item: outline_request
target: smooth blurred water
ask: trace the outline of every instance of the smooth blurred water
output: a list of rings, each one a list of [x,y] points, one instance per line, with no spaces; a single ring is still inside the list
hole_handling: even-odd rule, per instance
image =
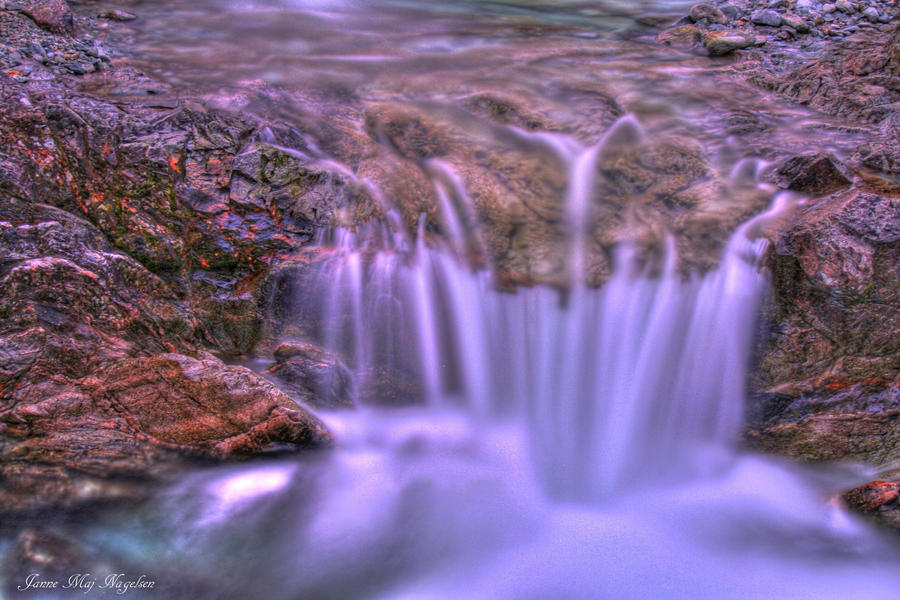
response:
[[[195,472],[158,495],[140,521],[116,528],[93,524],[87,537],[160,572],[206,582],[216,590],[193,597],[338,598],[470,598],[863,599],[893,596],[900,581],[898,543],[845,512],[833,496],[865,475],[860,469],[813,469],[741,452],[737,443],[744,399],[743,385],[759,299],[767,283],[758,263],[767,243],[757,237],[766,223],[790,211],[797,198],[781,194],[769,210],[736,230],[719,268],[698,279],[684,279],[667,259],[661,272],[643,269],[623,244],[613,277],[601,288],[588,288],[577,276],[567,291],[536,286],[508,294],[494,290],[490,277],[467,262],[466,237],[425,246],[423,229],[415,243],[388,223],[321,235],[322,331],[332,350],[348,358],[358,390],[374,365],[389,372],[411,361],[424,403],[401,409],[362,405],[355,410],[320,414],[338,440],[335,449],[295,459]],[[573,175],[567,198],[577,206],[583,181]],[[305,286],[295,293],[314,296],[316,291]],[[572,150],[574,165],[584,153]]]

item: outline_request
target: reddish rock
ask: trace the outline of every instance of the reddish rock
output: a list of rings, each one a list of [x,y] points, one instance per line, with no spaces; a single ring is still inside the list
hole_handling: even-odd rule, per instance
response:
[[[884,525],[900,529],[900,481],[873,481],[846,492],[842,497],[848,507],[864,516]]]
[[[143,492],[141,483],[155,480],[186,460],[225,460],[276,450],[322,445],[331,439],[322,424],[264,379],[242,367],[229,367],[201,350],[202,326],[189,312],[186,304],[171,287],[132,258],[115,251],[96,227],[58,208],[7,198],[0,205],[0,397],[0,505],[8,513],[135,497]]]
[[[900,308],[900,199],[853,189],[813,203],[778,234],[770,257],[775,295],[771,329],[756,375],[755,388],[760,391],[751,407],[748,442],[755,447],[808,460],[829,460],[851,458],[884,465],[900,458]]]
[[[19,9],[41,27],[56,34],[73,34],[75,28],[74,17],[65,0],[18,0]]]

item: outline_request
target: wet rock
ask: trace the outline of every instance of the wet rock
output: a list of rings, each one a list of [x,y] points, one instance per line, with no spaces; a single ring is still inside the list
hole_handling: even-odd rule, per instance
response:
[[[702,37],[702,33],[700,29],[694,25],[683,25],[662,31],[657,37],[657,41],[664,44],[679,47],[691,47],[699,43]]]
[[[851,182],[849,174],[837,158],[828,153],[817,153],[792,157],[783,162],[776,170],[776,179],[786,188],[800,192],[811,194],[827,194],[849,186]]]
[[[188,460],[226,460],[272,451],[315,446],[328,443],[331,437],[322,424],[267,382],[244,367],[229,367],[208,355],[198,359],[172,353],[145,357],[126,358],[79,378],[28,379],[11,395],[9,409],[1,416],[5,427],[0,453],[4,461],[0,471],[6,483],[0,490],[4,512],[40,511],[50,506],[67,507],[128,497],[130,481],[150,482]]]
[[[74,32],[74,17],[65,0],[18,0],[18,6],[21,11],[32,19],[37,25],[54,33],[61,34],[70,34]]]
[[[751,67],[746,71],[749,80],[790,100],[804,104],[833,115],[865,122],[881,123],[895,113],[897,104],[900,100],[900,90],[894,84],[882,85],[895,79],[900,69],[900,32],[883,32],[860,38],[850,38],[826,46],[820,57],[789,68],[783,73],[764,68]]]
[[[693,22],[699,22],[704,21],[708,23],[728,24],[728,19],[722,11],[710,4],[697,4],[691,8],[689,16]]]
[[[755,36],[741,32],[723,32],[721,33],[712,33],[707,35],[704,40],[704,45],[707,51],[710,56],[720,56],[729,54],[736,50],[746,48],[754,45],[756,41]]]
[[[763,25],[773,27],[779,27],[782,23],[782,15],[773,10],[759,10],[752,13],[750,18],[753,23],[759,25]]]
[[[351,378],[348,370],[336,356],[315,345],[293,341],[280,343],[273,352],[276,364],[266,370],[266,374],[275,379],[285,390],[311,406],[329,408],[350,407],[354,404],[351,395]]]
[[[853,189],[824,199],[807,208],[777,238],[771,257],[775,303],[772,328],[753,387],[761,391],[756,421],[752,421],[750,438],[754,446],[810,460],[832,460],[846,457],[884,465],[900,457],[898,406],[900,402],[900,270],[900,202],[895,198]]]
[[[133,497],[144,491],[136,481],[148,481],[185,459],[221,460],[265,451],[273,447],[303,447],[327,442],[328,436],[321,425],[265,380],[245,369],[226,366],[208,355],[194,359],[170,350],[196,354],[202,339],[200,323],[191,315],[185,303],[164,281],[133,259],[116,251],[95,226],[59,208],[8,198],[0,203],[0,330],[0,453],[5,484],[0,491],[4,511],[37,511],[51,505],[68,506]]]
[[[900,400],[900,386],[876,380],[853,384],[851,379],[834,377],[816,385],[811,384],[797,397],[798,389],[785,388],[786,393],[765,394],[753,397],[745,441],[756,450],[775,453],[810,462],[848,460],[864,461],[878,465],[888,465],[900,455],[900,411],[897,407]]]
[[[869,142],[860,146],[854,156],[855,160],[864,166],[871,169],[892,175],[896,175],[900,174],[900,140],[889,140],[882,142]]]
[[[894,481],[872,481],[847,492],[842,495],[843,500],[849,508],[879,524],[895,528],[900,528],[900,482]]]

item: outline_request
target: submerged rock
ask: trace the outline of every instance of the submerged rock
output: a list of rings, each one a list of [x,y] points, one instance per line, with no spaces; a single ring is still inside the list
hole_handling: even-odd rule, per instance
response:
[[[656,38],[659,43],[679,47],[692,47],[701,41],[702,37],[702,31],[694,25],[687,24],[667,29],[661,32]]]
[[[298,400],[315,407],[336,408],[354,406],[351,394],[351,380],[349,371],[337,357],[316,345],[299,342],[283,342],[274,349],[275,364],[266,370],[266,374],[274,378],[287,392],[296,396]]]

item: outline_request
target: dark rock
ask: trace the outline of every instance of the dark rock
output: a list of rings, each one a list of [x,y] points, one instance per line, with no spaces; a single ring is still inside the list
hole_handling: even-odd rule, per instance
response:
[[[753,398],[745,438],[747,443],[756,450],[786,455],[798,460],[815,462],[820,461],[855,460],[885,466],[900,457],[900,386],[873,379],[859,384],[848,378],[833,377],[816,383],[806,384],[799,397],[800,387],[783,387],[785,393],[764,394]]]
[[[185,458],[219,460],[265,451],[274,445],[301,447],[327,442],[329,436],[318,422],[262,378],[243,368],[227,367],[213,357],[193,358],[169,352],[173,349],[195,353],[201,340],[199,324],[167,284],[133,259],[115,251],[96,227],[59,208],[8,199],[0,203],[0,328],[0,454],[5,484],[0,490],[4,510],[15,512],[133,497],[143,492],[133,478],[148,481]]]
[[[754,24],[774,27],[779,27],[782,23],[782,15],[773,10],[758,10],[751,14],[751,20]]]
[[[778,181],[786,188],[800,192],[812,194],[827,194],[849,186],[851,181],[846,170],[834,156],[828,153],[819,153],[793,157],[785,161],[777,168],[776,175]]]
[[[276,347],[274,353],[276,363],[265,372],[272,377],[289,393],[294,394],[299,400],[316,407],[334,408],[354,406],[351,394],[351,378],[348,370],[336,356],[314,345],[300,342],[283,342]]]
[[[743,13],[743,12],[739,7],[732,4],[726,4],[720,7],[721,12],[724,14],[729,21],[735,21],[739,19]]]
[[[872,481],[847,492],[842,495],[843,500],[849,508],[879,524],[895,528],[900,528],[900,482],[894,481]]]
[[[866,167],[878,171],[892,175],[896,175],[900,174],[900,140],[890,140],[880,142],[871,142],[861,145],[854,156],[857,161]]]

